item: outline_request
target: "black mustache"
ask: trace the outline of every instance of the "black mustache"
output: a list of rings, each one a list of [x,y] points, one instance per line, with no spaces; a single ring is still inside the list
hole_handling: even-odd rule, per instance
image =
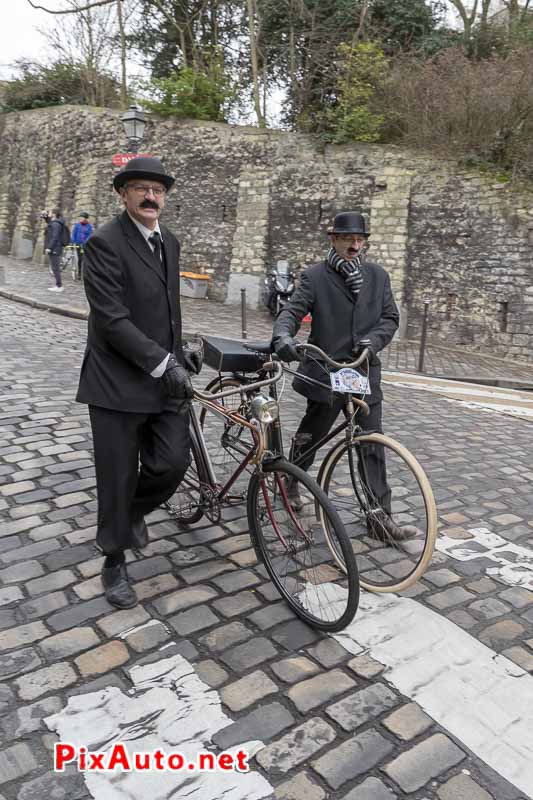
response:
[[[154,201],[147,199],[146,199],[140,204],[140,208],[151,208],[155,210],[159,210],[159,205]]]

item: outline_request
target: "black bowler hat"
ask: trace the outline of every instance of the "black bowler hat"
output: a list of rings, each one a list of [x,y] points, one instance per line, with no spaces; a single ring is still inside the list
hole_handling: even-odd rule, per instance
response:
[[[174,178],[166,174],[162,163],[158,158],[144,157],[137,157],[130,160],[121,171],[116,174],[113,181],[114,190],[118,191],[127,181],[132,180],[139,179],[156,181],[162,183],[168,191],[175,182]]]
[[[333,226],[326,232],[329,234],[359,234],[368,237],[369,235],[363,215],[358,212],[349,211],[351,212],[341,212],[335,216]]]

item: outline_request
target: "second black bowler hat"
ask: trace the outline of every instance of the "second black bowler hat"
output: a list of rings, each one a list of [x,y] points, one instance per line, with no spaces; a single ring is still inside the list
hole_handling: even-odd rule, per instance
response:
[[[162,163],[158,158],[144,157],[137,157],[132,159],[126,164],[124,168],[115,175],[113,182],[114,189],[117,191],[128,181],[137,179],[157,181],[163,184],[168,191],[176,181],[173,177],[166,174]]]
[[[341,212],[335,216],[333,226],[328,230],[328,234],[359,234],[365,236],[369,235],[363,215],[358,212],[348,211],[350,212]]]

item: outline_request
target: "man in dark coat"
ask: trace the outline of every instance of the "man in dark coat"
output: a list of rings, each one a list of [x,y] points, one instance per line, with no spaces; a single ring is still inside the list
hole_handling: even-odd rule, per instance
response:
[[[124,213],[100,228],[87,242],[84,261],[84,282],[90,309],[87,346],[82,365],[77,401],[88,404],[93,436],[98,502],[97,544],[106,556],[102,571],[102,579],[108,601],[121,608],[133,607],[138,601],[126,571],[124,551],[129,548],[143,548],[149,540],[144,516],[170,497],[183,477],[190,462],[189,427],[189,402],[193,392],[182,349],[179,292],[179,243],[170,230],[158,223],[167,192],[175,182],[157,158],[136,157],[114,179],[114,186],[125,206]]]
[[[353,361],[358,350],[367,347],[369,351],[369,380],[371,393],[364,398],[370,407],[370,415],[357,420],[364,430],[382,431],[381,365],[377,355],[392,339],[399,323],[399,313],[394,300],[387,272],[377,264],[360,259],[368,238],[364,217],[357,212],[342,212],[335,217],[333,228],[329,231],[331,247],[325,259],[307,268],[302,274],[299,287],[280,313],[274,325],[273,346],[281,359],[288,362],[299,359],[294,338],[304,317],[311,312],[312,320],[309,343],[317,345],[336,361]],[[307,398],[307,409],[294,438],[290,456],[293,461],[329,432],[343,406],[343,395],[331,393],[329,378],[324,369],[314,358],[304,356],[293,384],[294,389]],[[369,479],[373,492],[381,501],[384,515],[379,519],[373,517],[368,523],[370,533],[383,539],[392,538],[399,540],[416,535],[417,531],[411,526],[398,527],[390,515],[390,492],[386,480],[386,466],[383,452],[378,452],[368,467]],[[314,459],[312,453],[298,464],[308,470]],[[294,507],[301,503],[296,484],[292,489]],[[323,387],[306,382],[305,377],[322,382]]]
[[[55,285],[52,287],[48,287],[48,291],[63,292],[61,273],[61,257],[63,249],[63,230],[65,223],[59,208],[54,208],[47,220],[47,225],[45,233],[45,252],[49,258],[50,268],[55,280]]]

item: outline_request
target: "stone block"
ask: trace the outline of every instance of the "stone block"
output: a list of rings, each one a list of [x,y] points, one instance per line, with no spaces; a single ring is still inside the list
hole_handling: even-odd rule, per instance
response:
[[[182,589],[165,596],[153,602],[154,607],[160,614],[165,615],[207,602],[210,599],[218,596],[216,590],[210,587],[201,585]]]
[[[221,626],[209,633],[201,637],[199,641],[202,646],[213,652],[220,652],[224,650],[248,639],[252,636],[252,632],[241,622],[233,622]]]
[[[22,646],[36,642],[48,636],[49,632],[45,625],[41,622],[37,621],[0,632],[0,652],[22,647]]]
[[[261,750],[256,757],[257,762],[266,770],[273,773],[285,774],[289,770],[303,763],[307,763],[312,756],[335,739],[335,731],[331,726],[318,717],[314,717],[293,729],[280,739]]]
[[[52,592],[64,588],[77,580],[73,572],[65,569],[52,573],[41,578],[37,578],[26,583],[26,589],[30,595],[35,596],[48,592]]]
[[[354,788],[340,799],[343,800],[397,800],[397,795],[383,783],[380,779],[373,777],[368,777],[365,781]]]
[[[325,672],[295,685],[287,692],[288,697],[296,706],[301,713],[305,713],[310,710],[349,690],[356,685],[354,681],[339,669]]]
[[[117,641],[113,641],[108,643],[87,652],[76,658],[75,662],[82,676],[85,677],[102,674],[108,672],[125,663],[129,660],[129,654],[127,649],[123,642]]]
[[[458,747],[444,734],[438,733],[402,753],[383,768],[387,775],[399,785],[404,792],[413,793],[419,790],[431,780],[439,776],[458,764],[466,757],[464,752]]]
[[[276,642],[290,651],[295,651],[314,643],[321,637],[320,633],[303,622],[297,619],[295,619],[278,627],[271,635]]]
[[[249,612],[258,606],[260,602],[256,595],[250,591],[243,591],[231,596],[222,598],[213,602],[212,605],[217,612],[228,618],[246,614],[250,620]]]
[[[116,611],[102,618],[97,621],[97,625],[107,638],[112,638],[122,634],[130,629],[142,624],[150,619],[150,616],[141,605],[137,605],[135,608]]]
[[[253,624],[262,630],[265,630],[286,621],[295,619],[294,613],[286,603],[282,602],[269,605],[251,614],[248,619]]]
[[[380,674],[384,669],[384,665],[367,655],[360,655],[350,660],[347,665],[355,674],[362,678],[371,679]]]
[[[214,743],[221,749],[226,749],[243,742],[258,740],[269,741],[279,734],[284,730],[294,724],[294,719],[287,709],[280,703],[274,702],[267,705],[262,705],[248,714],[242,717],[236,722],[215,734],[213,738]]]
[[[399,697],[389,687],[381,683],[376,683],[352,694],[327,708],[326,713],[346,731],[354,730],[370,720],[375,720],[382,714],[399,703]]]
[[[77,627],[70,630],[55,635],[41,641],[40,648],[46,657],[51,660],[59,660],[79,652],[90,648],[100,644],[100,640],[92,628],[86,627]]]
[[[398,737],[404,741],[409,741],[424,732],[434,724],[432,719],[415,703],[409,703],[396,710],[383,721],[384,726]]]
[[[268,639],[262,637],[258,637],[244,643],[224,652],[221,656],[221,660],[232,669],[236,671],[246,670],[266,661],[276,656],[278,652],[274,646]]]
[[[275,800],[325,800],[326,794],[322,788],[312,781],[306,773],[301,772],[289,780],[278,786],[275,791]]]
[[[440,787],[437,791],[437,797],[441,800],[494,800],[493,796],[475,782],[469,775],[464,774],[460,774],[453,777]]]
[[[32,700],[51,691],[56,691],[70,686],[76,682],[77,677],[71,665],[65,662],[58,662],[53,665],[36,671],[18,678],[14,682],[18,692],[19,696],[22,700]]]
[[[210,659],[207,659],[195,665],[195,670],[199,678],[210,687],[216,688],[225,683],[228,678],[228,673],[214,661]]]
[[[336,790],[346,782],[354,779],[371,770],[388,756],[393,749],[393,745],[376,731],[370,730],[353,737],[337,747],[330,750],[311,764],[313,769],[321,775],[331,788]]]
[[[8,783],[19,779],[39,767],[28,745],[24,743],[18,743],[0,752],[0,784]]]
[[[235,712],[243,710],[269,694],[278,693],[278,687],[262,670],[257,670],[224,687],[220,692],[221,699],[231,710]]]
[[[197,606],[174,617],[169,622],[179,635],[184,637],[197,631],[213,626],[219,622],[217,617],[208,606]]]

